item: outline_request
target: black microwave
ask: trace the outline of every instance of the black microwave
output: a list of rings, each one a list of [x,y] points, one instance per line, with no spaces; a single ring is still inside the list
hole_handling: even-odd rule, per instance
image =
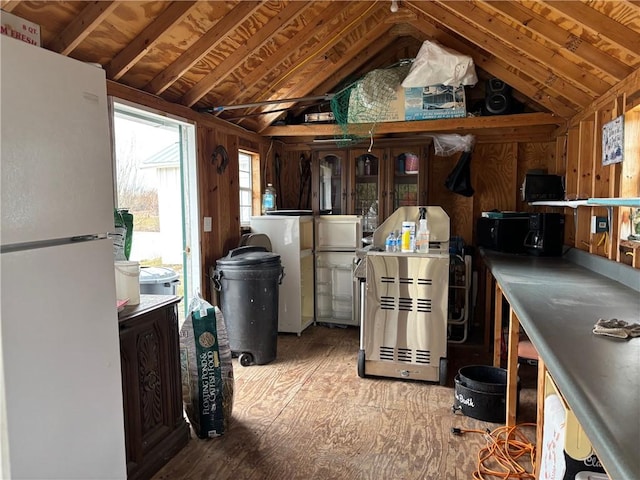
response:
[[[529,230],[529,216],[512,217],[496,218],[479,217],[477,223],[477,242],[478,246],[506,253],[525,253],[526,251],[524,244],[525,239]]]

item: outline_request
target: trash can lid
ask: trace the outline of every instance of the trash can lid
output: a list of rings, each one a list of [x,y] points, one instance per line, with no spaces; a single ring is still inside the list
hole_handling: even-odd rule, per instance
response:
[[[169,268],[163,267],[142,267],[140,270],[140,278],[139,283],[144,284],[153,284],[168,283],[178,279],[179,276],[177,272]]]
[[[265,248],[260,246],[243,246],[229,251],[227,256],[217,260],[217,264],[221,266],[234,267],[256,265],[266,266],[275,265],[279,265],[280,255],[271,252],[267,252]]]

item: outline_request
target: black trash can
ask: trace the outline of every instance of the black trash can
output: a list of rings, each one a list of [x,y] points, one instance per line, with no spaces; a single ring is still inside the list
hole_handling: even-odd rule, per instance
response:
[[[216,268],[211,276],[213,287],[220,292],[220,305],[226,324],[231,351],[238,356],[239,362],[243,367],[254,363],[260,365],[271,362],[276,358],[277,346],[279,286],[282,280],[284,273],[280,260],[280,255],[269,252],[262,246],[243,246],[230,251],[228,255],[216,262]]]
[[[464,415],[481,420],[496,423],[504,423],[506,419],[506,408],[507,370],[498,367],[481,365],[472,365],[460,368],[454,379],[455,386],[454,393],[454,403],[453,408],[454,412],[460,410]],[[516,409],[519,404],[520,381],[518,377],[517,382],[517,388]]]

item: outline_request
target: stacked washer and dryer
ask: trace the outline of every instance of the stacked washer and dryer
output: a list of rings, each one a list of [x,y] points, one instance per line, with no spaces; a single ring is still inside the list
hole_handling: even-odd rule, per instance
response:
[[[361,324],[358,375],[364,377],[369,375],[439,382],[443,386],[447,378],[447,359],[450,221],[448,216],[440,206],[400,207],[375,230],[372,245],[358,252],[360,262],[354,272],[355,281],[359,283],[359,309]],[[385,239],[392,231],[400,231],[404,221],[414,221],[417,226],[421,208],[425,208],[430,232],[430,247],[428,253],[408,252],[384,252]]]

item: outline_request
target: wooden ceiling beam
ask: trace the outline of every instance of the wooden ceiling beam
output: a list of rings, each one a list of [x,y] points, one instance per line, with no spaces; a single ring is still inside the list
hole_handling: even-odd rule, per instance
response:
[[[111,61],[106,68],[107,78],[113,80],[118,80],[142,58],[156,43],[163,34],[169,29],[182,21],[189,11],[197,2],[195,1],[174,1],[163,12],[132,41],[117,55]]]
[[[524,114],[486,117],[476,117],[400,122],[385,122],[376,124],[375,132],[377,135],[397,133],[464,132],[482,131],[487,129],[504,128],[511,129],[520,127],[526,129],[542,125],[547,125],[554,128],[565,124],[564,120],[552,114],[544,113],[526,113]],[[275,137],[316,136],[340,136],[344,133],[338,124],[305,124],[304,125],[272,126],[265,129],[260,133],[265,136]],[[352,128],[354,132],[361,130],[361,124],[355,124]]]
[[[554,1],[544,1],[544,4],[562,14],[574,23],[583,27],[593,32],[596,36],[607,39],[610,42],[626,50],[634,56],[638,56],[640,49],[640,35],[635,31],[579,1],[566,1],[554,0]]]
[[[0,9],[1,9],[6,12],[11,12],[21,3],[20,0],[2,0],[0,3]]]
[[[356,72],[368,72],[377,68],[386,67],[402,58],[399,52],[413,46],[416,42],[414,38],[405,37],[397,39],[392,32],[393,28],[390,31],[368,46],[358,52],[358,54],[349,62],[333,73],[334,74],[316,87],[309,95],[321,95],[328,92],[332,92],[339,85],[343,84]],[[301,111],[309,107],[300,107],[296,114],[297,116]],[[359,79],[362,75],[352,77],[354,82]]]
[[[467,2],[448,2],[438,1],[439,5],[447,9],[451,12],[467,20],[470,25],[476,27],[489,35],[494,36],[506,45],[547,67],[557,76],[562,78],[578,89],[583,91],[593,99],[604,93],[612,85],[580,67],[561,55],[558,49],[551,49],[523,34],[510,24],[506,23],[496,16],[488,13],[474,4]]]
[[[567,52],[596,69],[604,72],[618,81],[622,80],[632,72],[633,68],[625,64],[588,42],[565,30],[555,23],[532,10],[527,8],[516,2],[494,1],[485,1],[484,4],[515,22],[528,30],[557,45]]]
[[[218,45],[227,35],[238,27],[258,9],[262,5],[262,1],[243,1],[238,4],[227,14],[214,25],[178,58],[170,65],[154,77],[144,88],[144,90],[157,95],[162,93],[190,69],[194,65]]]
[[[448,10],[433,2],[410,2],[411,7],[433,19],[443,27],[457,33],[486,51],[499,58],[543,84],[555,93],[565,97],[573,103],[581,107],[585,106],[591,101],[584,92],[558,76],[554,72],[534,61],[529,59],[517,51],[491,36],[471,26],[464,20],[453,14]]]
[[[277,82],[270,84],[268,90],[258,97],[261,100],[273,99],[273,95],[278,93],[278,86],[297,70],[298,66],[305,65],[309,62],[316,60],[320,57],[325,60],[329,59],[330,53],[335,47],[343,41],[344,35],[351,32],[355,25],[367,18],[367,15],[371,15],[380,12],[381,8],[378,4],[377,10],[373,10],[376,6],[376,2],[351,2],[351,5],[356,5],[358,9],[348,12],[347,23],[339,32],[332,30],[325,32],[318,36],[317,41],[314,45],[312,52],[307,52],[302,60],[300,60],[296,66],[287,70],[286,74],[278,76]],[[261,114],[260,118],[256,120],[254,127],[257,131],[265,127],[281,114],[272,115],[268,114]],[[283,110],[295,105],[295,103],[288,103],[285,105],[281,104],[277,106],[262,108],[262,112],[269,112],[276,109]],[[332,71],[338,68],[335,64],[340,61],[339,55],[333,60],[331,60],[332,66],[327,70]],[[307,96],[309,89],[304,92],[300,89],[295,89],[301,94],[297,96]],[[252,114],[260,111],[260,108],[252,108],[246,112]],[[284,98],[293,98],[297,95],[287,94]],[[301,86],[306,86],[307,80],[301,81]],[[322,72],[328,69],[323,67]],[[239,124],[244,123],[241,119]]]
[[[488,54],[484,54],[481,49],[472,47],[425,19],[423,15],[419,15],[413,24],[416,28],[431,40],[437,41],[463,54],[471,56],[475,64],[493,76],[502,80],[528,97],[534,100],[550,111],[564,118],[569,118],[576,114],[578,105],[564,103],[556,94],[551,92],[546,85],[540,84],[529,77],[523,78],[503,61]]]
[[[336,20],[344,9],[344,4],[338,3],[331,3],[325,10],[285,43],[278,48],[268,59],[246,74],[234,88],[223,97],[218,99],[219,105],[226,105],[233,101],[240,104],[250,93],[256,96],[255,89],[261,80],[281,64],[285,60],[295,56],[303,61],[306,53],[298,50],[321,31],[325,35],[329,34],[335,27],[330,20]],[[365,11],[367,5],[362,2],[355,2],[356,9],[350,15],[358,16]],[[256,98],[265,97],[269,92],[263,92],[256,97],[251,97],[251,103]]]
[[[183,96],[180,100],[180,103],[191,107],[203,97],[212,89],[231,74],[234,69],[256,50],[266,43],[272,35],[276,32],[302,11],[310,6],[310,2],[291,2],[282,9],[276,16],[271,19],[260,29],[258,33],[247,40],[245,44],[241,46],[219,64],[209,73],[202,78],[188,91]]]
[[[47,48],[63,55],[67,55],[72,51],[89,35],[101,24],[103,20],[113,12],[120,2],[116,1],[92,1],[82,11],[70,24],[51,41]]]
[[[362,29],[365,33],[356,41],[350,45],[338,62],[331,68],[317,69],[313,74],[301,72],[299,76],[305,80],[296,82],[296,86],[285,92],[279,92],[280,98],[295,98],[315,89],[320,84],[332,76],[337,71],[356,57],[361,50],[367,47],[370,43],[375,42],[386,34],[392,26],[378,19],[375,13],[380,13],[385,16],[387,11],[387,6],[385,5],[364,19],[364,28]],[[279,116],[279,113],[265,114],[261,118],[258,127],[258,132],[269,126],[272,121]],[[336,35],[336,40],[322,46],[317,50],[313,57],[321,57],[326,49],[332,47],[344,38],[340,35]],[[294,103],[282,105],[280,107],[292,107]],[[353,33],[357,28],[346,27]],[[274,108],[266,108],[265,110],[271,110]]]
[[[584,120],[591,116],[596,112],[606,107],[615,101],[617,97],[624,95],[628,97],[636,95],[640,92],[640,68],[639,68],[615,86],[610,89],[607,93],[596,100],[590,105],[571,119],[570,122],[570,126],[578,125],[580,121]]]

